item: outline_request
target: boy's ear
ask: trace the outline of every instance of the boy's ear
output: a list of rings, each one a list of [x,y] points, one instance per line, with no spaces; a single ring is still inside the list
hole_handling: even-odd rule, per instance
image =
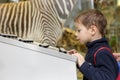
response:
[[[91,25],[90,29],[91,27],[91,34],[94,35],[96,33],[97,29],[97,27],[95,25]]]

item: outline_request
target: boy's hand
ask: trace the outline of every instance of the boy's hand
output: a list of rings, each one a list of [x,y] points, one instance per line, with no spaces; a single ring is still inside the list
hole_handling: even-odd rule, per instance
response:
[[[118,62],[120,62],[120,53],[113,53],[113,55]]]
[[[74,49],[67,51],[68,52],[66,53],[71,55],[76,53],[78,52]]]
[[[84,57],[80,54],[74,49],[66,52],[68,53],[66,54],[69,54],[73,56],[77,57],[77,63],[79,66],[80,67],[85,61]]]

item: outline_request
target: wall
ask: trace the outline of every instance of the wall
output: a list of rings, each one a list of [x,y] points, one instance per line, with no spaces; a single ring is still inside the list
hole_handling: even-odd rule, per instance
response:
[[[4,3],[9,1],[8,0],[0,0],[0,3]]]

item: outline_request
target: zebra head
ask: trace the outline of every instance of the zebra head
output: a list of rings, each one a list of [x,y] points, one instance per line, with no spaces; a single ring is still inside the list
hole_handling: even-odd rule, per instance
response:
[[[44,31],[44,40],[43,38],[42,43],[47,43],[51,45],[51,46],[55,46],[60,38],[62,37],[63,31],[63,27],[65,22],[73,8],[77,0],[32,0],[32,3],[34,3],[34,6],[37,10],[41,17],[40,22],[40,26],[44,26],[43,30],[40,32]]]

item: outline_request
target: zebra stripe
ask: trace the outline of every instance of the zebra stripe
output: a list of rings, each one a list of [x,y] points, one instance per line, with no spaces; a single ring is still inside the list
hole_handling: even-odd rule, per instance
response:
[[[54,46],[56,45],[58,40],[61,38],[63,30],[63,26],[65,21],[73,7],[75,3],[75,0],[30,0],[28,1],[24,1],[16,3],[12,3],[0,4],[0,33],[2,33],[16,35],[21,38],[26,39],[31,39],[37,42],[44,43],[46,43],[52,46]]]
[[[5,4],[1,5],[3,4],[0,5],[1,9],[0,7],[1,12],[1,14],[0,12],[1,18],[0,23],[2,27],[1,27],[0,31],[3,33],[10,34],[15,34],[19,36],[19,37],[23,37],[28,34],[26,34],[26,33],[28,29],[24,28],[27,27],[28,27],[28,25],[30,26],[31,25],[29,20],[32,20],[30,19],[31,15],[30,16],[31,12],[28,12],[30,11],[26,9],[31,9],[26,7],[31,3],[26,2],[22,2],[18,3],[15,3]],[[26,23],[27,20],[27,25]]]

